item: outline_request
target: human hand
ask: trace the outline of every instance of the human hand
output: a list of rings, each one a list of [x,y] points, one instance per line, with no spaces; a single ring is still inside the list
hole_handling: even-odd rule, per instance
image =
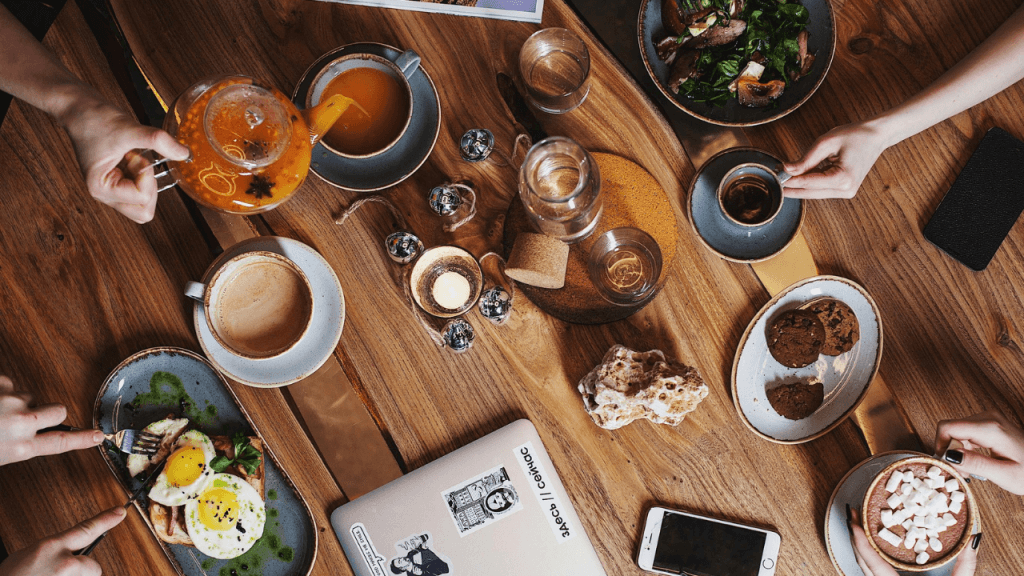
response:
[[[784,184],[784,196],[805,199],[842,198],[853,198],[867,174],[879,156],[888,146],[885,133],[872,122],[860,122],[838,127],[821,136],[799,161],[784,164],[785,171],[793,176]]]
[[[1013,494],[1024,495],[1024,431],[1016,427],[1002,413],[992,410],[959,420],[945,420],[938,423],[936,437],[936,454],[942,454],[944,459],[965,476],[972,474],[986,478]],[[954,439],[963,443],[963,449],[951,448],[950,444]],[[975,448],[987,448],[992,456],[979,453]]]
[[[78,161],[90,193],[97,200],[108,205],[137,223],[146,223],[154,217],[157,200],[157,185],[151,164],[139,154],[139,150],[150,149],[171,160],[186,160],[190,154],[188,148],[179,143],[165,131],[141,125],[127,114],[107,102],[89,88],[59,118],[65,126],[73,142]]]
[[[31,407],[32,397],[28,393],[15,393],[13,383],[7,376],[0,376],[0,465],[27,460],[36,456],[62,453],[70,450],[90,448],[99,445],[104,439],[102,432],[95,430],[88,430],[73,432],[50,432],[38,434],[39,430],[61,423],[67,416],[66,408],[59,404],[48,404],[35,407]]]
[[[24,549],[12,554],[0,564],[0,576],[40,576],[44,575],[63,576],[99,576],[102,572],[98,562],[87,556],[75,556],[74,552],[90,545],[94,540],[120,523],[126,516],[126,510],[119,506],[86,521],[64,532],[46,538]]]
[[[851,539],[858,564],[865,576],[898,576],[898,572],[887,562],[886,562],[870,544],[867,536],[862,526],[859,509],[847,507],[848,516],[847,520],[851,535]],[[981,538],[980,533],[973,536],[970,543],[957,560],[953,570],[950,576],[973,576],[977,566],[978,548]]]

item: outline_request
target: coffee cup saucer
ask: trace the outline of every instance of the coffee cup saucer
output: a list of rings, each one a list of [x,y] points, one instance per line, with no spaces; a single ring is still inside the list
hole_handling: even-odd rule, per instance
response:
[[[892,463],[907,457],[921,456],[920,453],[908,451],[892,451],[881,453],[871,457],[851,469],[838,484],[834,490],[825,513],[824,526],[825,543],[831,560],[840,576],[863,576],[863,572],[857,563],[846,520],[846,505],[856,509],[862,505],[866,493],[874,478]],[[956,562],[950,562],[941,567],[920,573],[925,576],[951,576]],[[980,532],[980,514],[973,514],[974,520],[971,530],[972,535]]]
[[[434,149],[440,130],[440,102],[434,83],[421,63],[408,80],[413,93],[413,114],[406,132],[391,148],[380,154],[369,158],[347,158],[334,153],[319,143],[312,150],[311,171],[327,183],[346,190],[358,192],[374,192],[396,185],[409,177],[421,167]],[[305,107],[306,97],[316,76],[335,59],[353,53],[370,53],[393,61],[403,53],[396,48],[378,43],[365,42],[351,44],[334,49],[317,59],[304,73],[297,84],[293,93],[292,100],[300,109]]]
[[[744,163],[756,163],[771,167],[779,166],[782,162],[766,152],[754,148],[740,147],[722,151],[711,158],[699,169],[690,186],[687,216],[692,227],[704,245],[724,259],[744,263],[763,261],[784,250],[793,240],[802,223],[804,215],[803,203],[800,199],[786,198],[777,216],[769,222],[760,226],[744,226],[730,220],[722,213],[718,199],[718,185],[730,170]]]
[[[282,237],[264,236],[242,241],[229,248],[211,265],[201,282],[207,283],[223,264],[239,254],[252,251],[266,251],[280,254],[293,261],[307,277],[313,293],[313,312],[307,332],[294,346],[279,356],[265,359],[246,359],[231,353],[214,338],[201,302],[194,302],[193,319],[198,340],[205,355],[214,367],[231,379],[253,387],[270,388],[285,386],[303,379],[317,370],[327,361],[338,345],[345,320],[345,303],[341,284],[328,262],[312,248],[298,241]]]

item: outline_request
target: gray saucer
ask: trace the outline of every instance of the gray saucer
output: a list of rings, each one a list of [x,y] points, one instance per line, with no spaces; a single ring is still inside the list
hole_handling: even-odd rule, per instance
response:
[[[802,200],[787,197],[778,216],[768,223],[757,227],[742,226],[727,219],[721,210],[717,196],[718,184],[730,169],[741,164],[754,162],[774,167],[782,162],[764,151],[752,148],[733,148],[716,154],[699,169],[690,187],[688,216],[691,224],[705,246],[725,259],[738,262],[749,263],[765,260],[780,252],[791,243],[802,223],[804,213]]]
[[[413,93],[414,115],[405,134],[391,149],[373,158],[355,159],[338,156],[318,143],[312,151],[311,171],[323,180],[342,189],[360,192],[373,192],[396,185],[406,179],[422,166],[434,148],[440,129],[440,105],[435,86],[422,64],[409,80]],[[402,51],[383,44],[365,42],[342,46],[323,55],[308,68],[299,81],[291,99],[300,109],[304,107],[307,94],[316,75],[336,58],[352,53],[371,53],[394,61]]]

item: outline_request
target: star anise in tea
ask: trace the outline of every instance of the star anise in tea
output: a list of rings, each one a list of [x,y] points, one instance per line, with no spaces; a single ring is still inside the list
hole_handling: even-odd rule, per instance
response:
[[[272,188],[276,184],[265,177],[260,175],[256,175],[246,190],[246,194],[254,195],[257,200],[272,197]]]

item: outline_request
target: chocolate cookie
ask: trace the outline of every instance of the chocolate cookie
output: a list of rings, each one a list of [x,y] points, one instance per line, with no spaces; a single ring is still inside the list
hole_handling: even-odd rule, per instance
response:
[[[843,302],[833,299],[825,299],[812,304],[808,309],[816,314],[821,321],[825,329],[825,340],[820,353],[830,356],[837,356],[851,350],[859,339],[859,323],[855,314],[851,308]]]
[[[825,331],[824,326],[816,313],[806,310],[791,310],[781,314],[770,324],[766,336],[768,349],[776,360],[785,366],[792,368],[799,368],[809,365],[817,360],[825,339]]]
[[[801,420],[813,414],[823,403],[824,395],[822,382],[816,378],[812,378],[809,382],[795,382],[774,387],[767,391],[767,397],[772,407],[782,416],[791,420]]]

